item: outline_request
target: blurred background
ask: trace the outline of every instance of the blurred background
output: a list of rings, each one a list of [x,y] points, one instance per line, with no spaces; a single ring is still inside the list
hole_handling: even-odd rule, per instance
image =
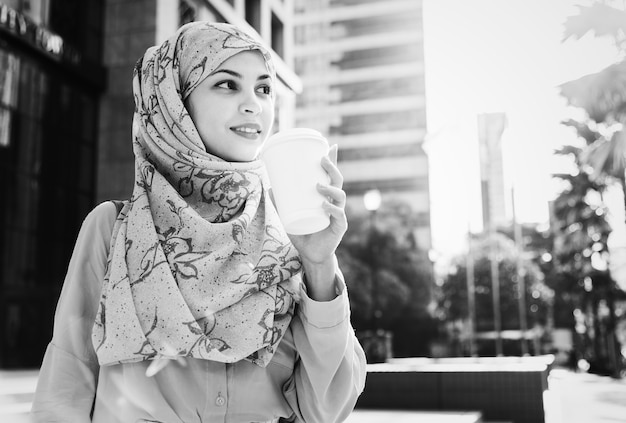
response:
[[[548,357],[551,364],[619,380],[625,375],[626,333],[626,182],[626,5],[619,0],[175,0],[0,0],[0,337],[0,369],[38,369],[51,334],[55,307],[80,223],[99,201],[130,198],[133,180],[131,77],[135,62],[149,46],[162,42],[184,23],[201,19],[233,23],[272,47],[279,79],[275,130],[295,126],[316,128],[339,146],[339,166],[344,175],[350,228],[338,253],[350,294],[353,324],[371,363],[389,362],[395,358],[510,357]]]

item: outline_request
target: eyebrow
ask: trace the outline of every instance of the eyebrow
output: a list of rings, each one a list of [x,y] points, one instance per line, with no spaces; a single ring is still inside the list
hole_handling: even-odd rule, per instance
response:
[[[211,73],[211,75],[214,75],[220,73],[225,73],[237,78],[242,79],[243,77],[241,74],[232,70],[226,69],[218,69]],[[266,74],[263,74],[256,78],[258,80],[271,79],[270,75]]]

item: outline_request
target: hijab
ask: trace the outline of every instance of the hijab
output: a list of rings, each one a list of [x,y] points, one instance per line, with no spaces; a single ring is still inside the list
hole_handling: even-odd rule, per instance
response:
[[[194,22],[182,27],[160,46],[149,48],[134,68],[133,93],[136,106],[133,119],[133,149],[135,157],[135,181],[131,200],[124,205],[115,223],[105,277],[92,337],[99,363],[105,365],[163,358],[191,357],[228,363],[245,359],[264,367],[270,361],[293,316],[300,279],[301,263],[295,247],[290,243],[268,194],[269,183],[261,161],[237,163],[225,161],[207,151],[184,105],[186,97],[224,61],[242,51],[255,50],[262,53],[271,76],[276,77],[267,48],[229,24]]]

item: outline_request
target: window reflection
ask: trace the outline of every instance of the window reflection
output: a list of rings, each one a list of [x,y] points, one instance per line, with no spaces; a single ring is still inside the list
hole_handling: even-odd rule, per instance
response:
[[[19,80],[19,59],[14,55],[0,49],[0,102],[7,107],[15,107],[17,100],[17,91]]]
[[[0,368],[38,366],[51,332],[54,308],[80,224],[93,205],[97,124],[99,82],[95,79],[76,77],[76,73],[88,70],[67,66],[75,64],[60,56],[51,61],[47,53],[25,39],[20,42],[10,37],[0,42]],[[96,63],[100,62],[102,11],[100,0],[67,0],[52,2],[48,0],[0,0],[0,9],[9,7],[38,24],[62,36],[67,45],[75,46],[84,57]]]
[[[43,25],[47,24],[48,18],[50,0],[3,0],[2,2],[7,6],[20,13],[27,16],[39,25]]]
[[[0,148],[4,147],[8,147],[10,142],[11,122],[11,115],[10,110],[0,107]]]
[[[19,77],[19,61],[17,57],[7,52],[0,50],[0,148],[9,146],[11,141],[12,121],[12,114],[11,109],[16,107],[17,100]]]
[[[20,59],[13,53],[0,48],[0,148],[0,166],[2,173],[0,183],[3,205],[0,215],[4,231],[0,232],[0,252],[3,256],[4,268],[0,285],[25,284],[29,270],[23,259],[25,250],[43,257],[53,250],[60,254],[60,264],[65,262],[84,214],[77,214],[76,207],[87,211],[92,205],[94,177],[97,98],[83,87],[52,72],[36,61]],[[29,276],[35,283],[49,284],[51,277],[62,281],[62,274]],[[40,264],[48,258],[40,257]],[[12,231],[18,231],[23,235],[19,236]],[[47,225],[52,220],[55,225]],[[25,233],[33,234],[26,238]]]

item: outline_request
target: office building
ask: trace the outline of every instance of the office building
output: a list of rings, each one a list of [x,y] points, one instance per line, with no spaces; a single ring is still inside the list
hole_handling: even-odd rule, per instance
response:
[[[0,214],[0,367],[19,367],[39,364],[52,330],[52,317],[71,251],[81,221],[93,205],[98,122],[97,118],[99,98],[106,88],[105,70],[101,61],[103,1],[3,0],[0,4],[0,196],[2,204]]]
[[[302,78],[303,90],[297,99],[296,126],[316,128],[339,146],[339,167],[344,175],[350,213],[356,214],[364,212],[363,194],[372,189],[380,189],[384,202],[394,199],[409,204],[417,218],[416,238],[421,249],[430,249],[430,207],[429,203],[428,160],[422,146],[426,131],[422,4],[421,0],[295,0],[294,28],[295,32],[294,47],[295,71]]]

